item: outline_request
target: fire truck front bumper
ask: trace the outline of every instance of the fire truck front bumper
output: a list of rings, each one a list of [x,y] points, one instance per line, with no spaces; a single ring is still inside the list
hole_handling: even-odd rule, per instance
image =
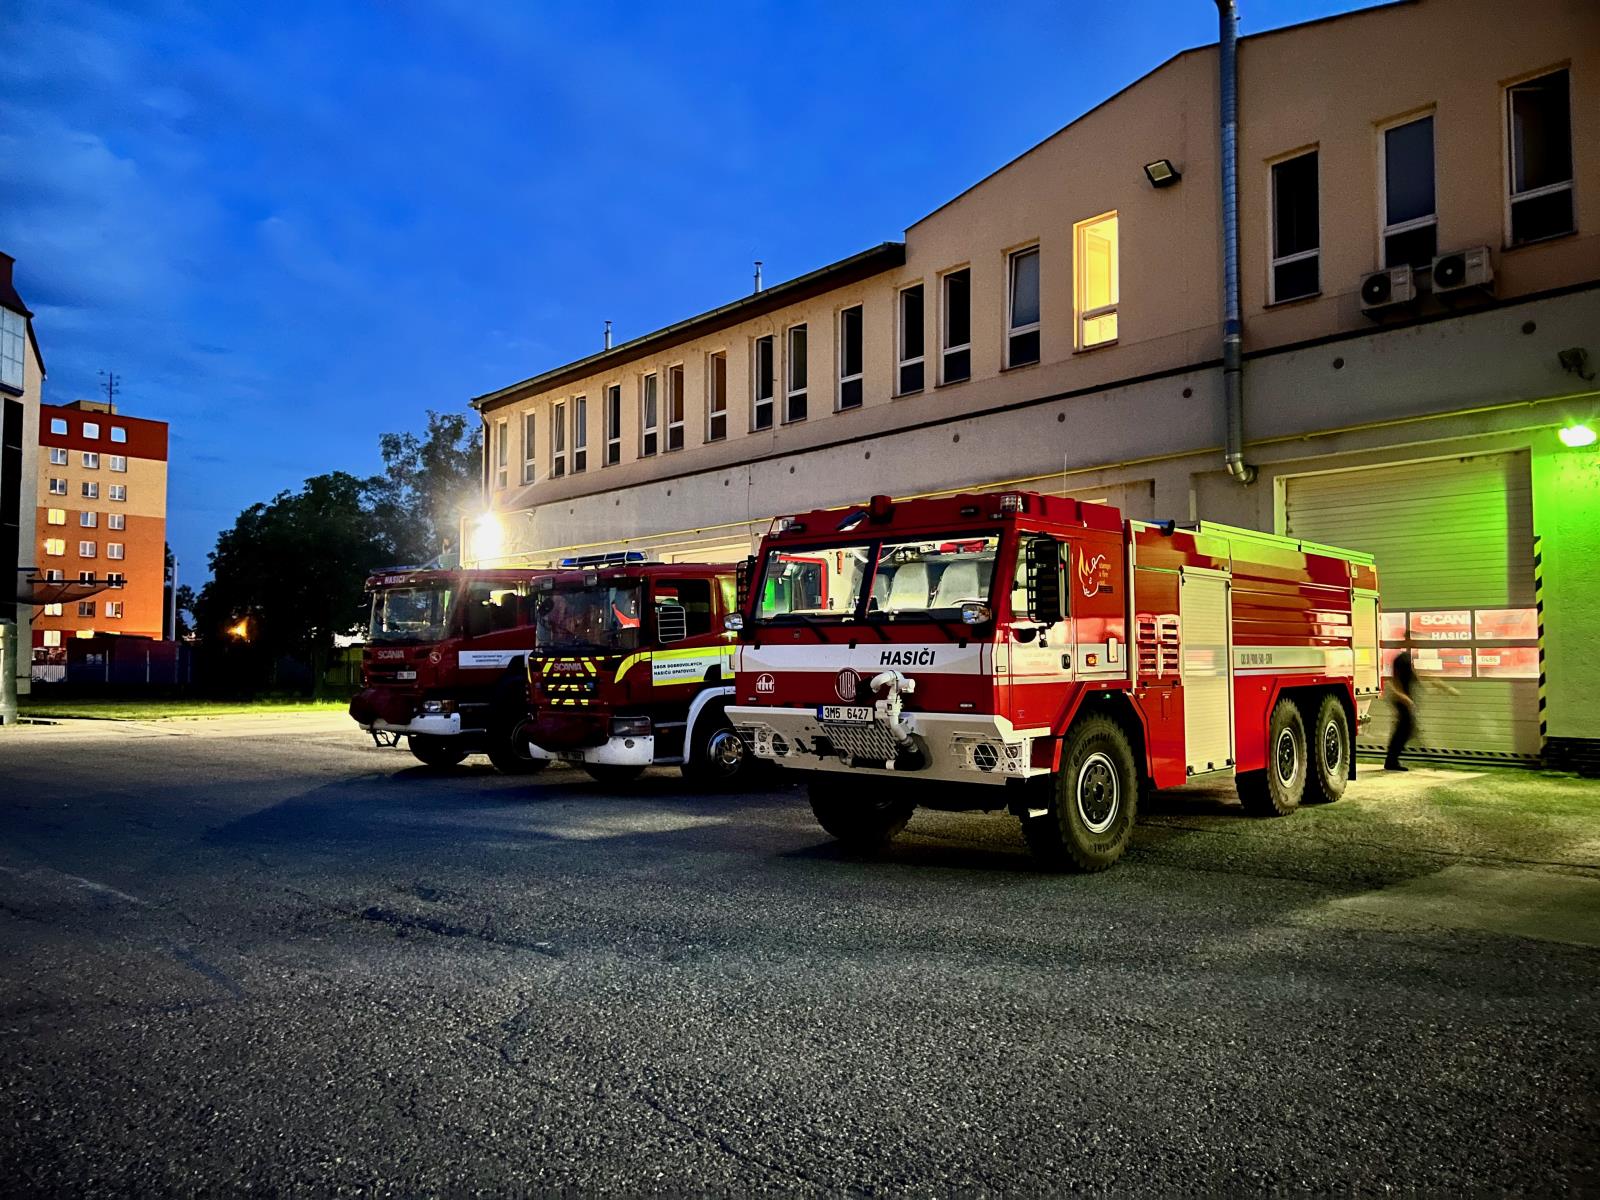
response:
[[[727,715],[756,756],[795,769],[865,773],[943,781],[999,784],[1049,774],[1049,766],[1034,766],[1034,743],[1050,736],[1049,728],[1015,729],[1008,719],[992,714],[916,712],[900,714],[900,737],[884,719],[859,722],[824,721],[818,709],[730,706]]]
[[[427,715],[418,714],[405,723],[393,723],[379,718],[362,725],[363,729],[399,734],[450,737],[459,736],[463,731],[459,713]]]
[[[654,736],[613,736],[600,745],[566,749],[548,749],[533,742],[528,742],[528,750],[531,758],[579,764],[626,766],[650,766],[655,760]]]

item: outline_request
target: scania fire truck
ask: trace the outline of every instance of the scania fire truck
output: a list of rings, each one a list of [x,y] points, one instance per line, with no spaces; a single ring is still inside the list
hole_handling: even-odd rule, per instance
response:
[[[880,844],[904,827],[915,806],[1012,812],[1032,850],[1050,865],[1097,871],[1117,861],[1130,840],[1140,793],[1208,776],[1231,775],[1247,811],[1264,816],[1288,814],[1302,802],[1336,800],[1354,773],[1352,732],[1379,691],[1377,575],[1369,555],[1207,522],[1186,526],[1127,520],[1111,507],[1023,491],[900,502],[880,496],[857,508],[815,511],[775,521],[742,587],[736,700],[728,715],[757,757],[811,772],[810,804],[824,830],[861,847]]]
[[[415,758],[432,767],[455,767],[470,753],[485,753],[499,770],[514,773],[535,772],[548,764],[529,755],[519,732],[527,717],[525,660],[535,647],[530,587],[549,571],[528,569],[444,570],[401,568],[379,572],[366,581],[372,604],[367,645],[363,652],[363,689],[351,700],[350,715],[378,741],[396,745],[403,736]]]
[[[735,604],[735,569],[732,564],[633,563],[568,571],[541,580],[535,592],[536,651],[528,660],[528,693],[533,712],[528,728],[531,755],[579,764],[597,781],[629,782],[651,765],[678,764],[688,778],[712,785],[732,782],[744,770],[749,755],[724,713],[733,696],[734,635],[723,627]]]

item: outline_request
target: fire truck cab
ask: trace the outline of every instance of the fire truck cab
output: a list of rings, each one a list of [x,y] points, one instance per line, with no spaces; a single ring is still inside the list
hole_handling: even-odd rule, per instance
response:
[[[541,580],[535,594],[537,650],[528,660],[529,752],[536,758],[574,762],[600,782],[628,782],[652,765],[679,764],[686,776],[707,784],[729,784],[743,772],[750,756],[724,712],[733,695],[734,636],[723,627],[735,604],[735,569],[732,564],[634,563],[564,571]]]
[[[399,568],[376,573],[366,581],[372,602],[367,645],[363,652],[363,689],[351,700],[350,715],[374,737],[392,743],[405,736],[412,754],[426,765],[443,768],[457,765],[470,753],[485,752],[499,770],[522,774],[543,769],[547,762],[529,757],[519,731],[527,716],[524,661],[535,647],[530,597],[532,584],[548,572],[529,569],[447,570]]]
[[[815,511],[776,521],[748,570],[739,615],[738,696],[728,715],[758,757],[812,773],[811,803],[821,826],[848,843],[878,845],[902,828],[915,807],[1011,811],[1036,855],[1049,864],[1098,871],[1117,861],[1130,840],[1140,793],[1219,773],[1231,773],[1247,810],[1260,815],[1285,815],[1305,801],[1334,801],[1354,773],[1352,732],[1379,690],[1377,579],[1371,556],[1205,522],[1189,527],[1124,520],[1114,508],[1033,493],[1005,492],[900,502],[881,496],[858,508]]]

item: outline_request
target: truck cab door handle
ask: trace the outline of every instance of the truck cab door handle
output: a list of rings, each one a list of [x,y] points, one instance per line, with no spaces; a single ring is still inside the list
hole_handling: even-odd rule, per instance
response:
[[[1061,654],[1061,668],[1064,670],[1070,670],[1072,665],[1070,652]]]

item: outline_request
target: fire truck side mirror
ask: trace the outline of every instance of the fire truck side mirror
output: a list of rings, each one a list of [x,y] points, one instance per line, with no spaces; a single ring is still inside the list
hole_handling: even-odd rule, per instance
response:
[[[1053,625],[1064,617],[1060,582],[1061,574],[1060,544],[1052,537],[1034,537],[1028,544],[1025,555],[1026,591],[1029,615],[1034,621],[1047,625]]]
[[[757,563],[757,558],[751,555],[735,566],[735,597],[737,610],[742,613],[748,602],[751,584],[754,577]]]

